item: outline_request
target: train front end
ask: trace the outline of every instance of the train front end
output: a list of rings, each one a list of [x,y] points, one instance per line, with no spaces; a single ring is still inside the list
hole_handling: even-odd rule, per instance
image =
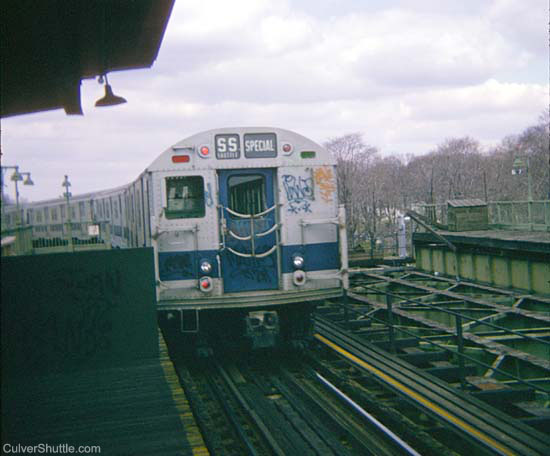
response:
[[[347,285],[347,259],[344,212],[338,205],[335,162],[325,149],[304,137],[286,130],[265,128],[233,128],[208,131],[179,142],[164,153],[150,166],[153,190],[152,244],[155,250],[158,307],[161,320],[200,344],[209,345],[215,338],[225,344],[229,341],[245,340],[257,348],[307,338],[311,331],[310,312],[322,300],[340,296]]]

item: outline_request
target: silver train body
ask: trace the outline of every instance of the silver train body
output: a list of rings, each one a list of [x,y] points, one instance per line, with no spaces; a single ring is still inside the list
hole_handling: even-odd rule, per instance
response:
[[[268,345],[283,333],[287,339],[306,331],[309,312],[314,304],[324,299],[340,296],[347,285],[347,262],[344,211],[338,204],[335,161],[323,147],[300,135],[283,129],[254,127],[216,129],[197,134],[181,141],[166,150],[132,183],[113,189],[71,197],[70,206],[62,199],[26,204],[24,217],[33,228],[33,238],[66,237],[68,214],[73,238],[96,226],[100,236],[115,248],[154,247],[157,301],[160,318],[189,334],[216,333],[223,326],[238,326],[237,332],[250,337],[257,346]]]

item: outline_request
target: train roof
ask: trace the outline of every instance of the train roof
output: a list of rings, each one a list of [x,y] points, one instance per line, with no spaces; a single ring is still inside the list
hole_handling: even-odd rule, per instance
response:
[[[146,170],[150,172],[196,169],[219,169],[252,168],[290,166],[311,166],[334,165],[336,160],[325,148],[313,141],[297,133],[285,129],[270,127],[229,127],[208,130],[191,136],[178,142],[163,152]]]
[[[95,199],[99,199],[110,196],[119,192],[123,192],[131,182],[117,187],[84,193],[82,193],[71,195],[70,200],[71,204],[84,200]],[[19,204],[23,208],[34,208],[44,206],[54,205],[66,202],[65,197],[61,196],[60,197],[21,203]]]
[[[335,165],[335,159],[325,148],[313,141],[297,133],[285,129],[270,127],[229,127],[208,130],[191,136],[178,142],[167,149],[146,168],[145,172],[198,170],[215,169],[270,168],[284,166],[316,166]],[[129,182],[117,187],[70,196],[72,204],[82,200],[99,199],[124,191],[133,182]],[[21,204],[21,207],[40,207],[64,202],[64,197],[50,199]],[[238,138],[238,152],[221,152],[216,142],[218,138],[226,139],[225,148],[229,150],[231,138]],[[209,152],[206,156],[200,154],[202,147],[207,147]]]

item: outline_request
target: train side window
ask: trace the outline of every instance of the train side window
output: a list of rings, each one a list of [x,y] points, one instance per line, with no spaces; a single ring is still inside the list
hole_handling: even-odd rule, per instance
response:
[[[204,183],[202,176],[184,176],[182,177],[170,177],[165,180],[166,186],[167,204],[165,210],[166,219],[188,218],[204,217],[205,213]]]
[[[257,214],[266,210],[265,177],[262,175],[246,175],[240,176],[231,176],[228,181],[229,201],[229,208],[232,210],[242,214]]]

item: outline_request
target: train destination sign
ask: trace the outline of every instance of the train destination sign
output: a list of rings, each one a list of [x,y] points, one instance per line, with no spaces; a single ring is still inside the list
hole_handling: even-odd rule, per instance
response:
[[[236,159],[240,158],[240,139],[238,134],[219,134],[215,136],[215,151],[217,159]]]
[[[257,134],[244,134],[244,153],[246,158],[269,158],[277,156],[277,144],[276,135],[273,133],[259,133]]]

